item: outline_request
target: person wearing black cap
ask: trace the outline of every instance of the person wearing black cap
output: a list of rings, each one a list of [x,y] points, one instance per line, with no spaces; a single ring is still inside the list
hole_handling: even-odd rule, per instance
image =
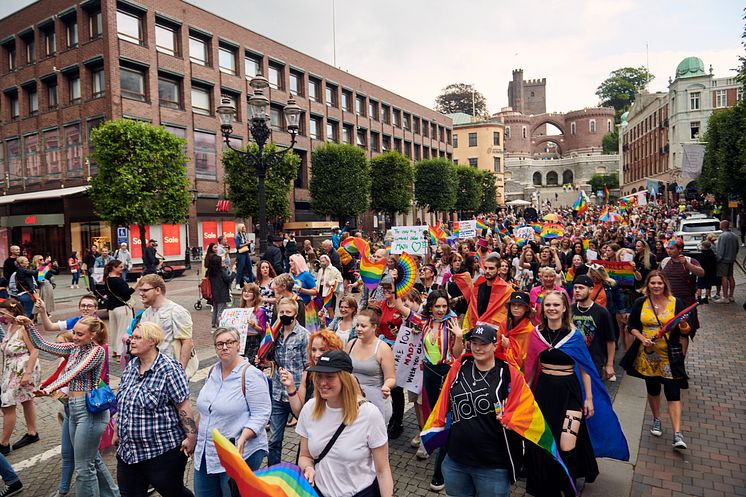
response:
[[[508,346],[503,348],[503,342],[497,347],[504,349],[508,358],[513,360],[516,365],[523,371],[530,335],[534,327],[531,318],[531,313],[530,298],[528,294],[523,292],[516,292],[511,295],[507,305],[507,314],[505,323],[501,325],[500,329],[504,338],[508,340]]]
[[[613,363],[616,350],[614,327],[611,315],[607,309],[593,301],[591,294],[594,284],[593,280],[587,275],[580,275],[575,278],[573,285],[573,290],[575,302],[572,306],[572,321],[576,328],[583,333],[591,357],[598,370],[601,377],[612,381],[616,380]]]
[[[285,269],[284,258],[280,248],[282,245],[282,238],[275,235],[268,235],[268,241],[270,242],[261,258],[270,262],[274,269],[276,274],[281,274],[286,272]]]
[[[300,437],[300,450],[299,465],[306,479],[323,497],[360,496],[393,497],[393,479],[388,458],[388,439],[385,423],[379,410],[360,396],[352,373],[353,367],[351,357],[341,350],[332,350],[324,353],[313,367],[308,368],[309,373],[313,373],[314,397],[307,402],[301,411],[296,430]]]

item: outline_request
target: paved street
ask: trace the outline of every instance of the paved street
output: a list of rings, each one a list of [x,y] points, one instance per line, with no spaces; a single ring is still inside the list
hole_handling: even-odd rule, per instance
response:
[[[690,389],[683,394],[683,429],[690,449],[683,454],[672,450],[670,424],[664,413],[664,437],[653,438],[648,431],[651,416],[645,407],[644,384],[635,378],[622,378],[611,388],[616,400],[615,406],[630,444],[632,455],[631,464],[601,460],[602,473],[597,481],[583,488],[583,496],[601,495],[605,497],[650,496],[721,496],[746,495],[746,418],[742,401],[746,396],[746,387],[738,375],[746,357],[746,345],[736,337],[742,332],[743,308],[738,304],[703,306],[701,318],[704,325],[690,351],[688,366],[692,377]],[[37,403],[41,441],[9,455],[8,459],[17,469],[26,487],[24,495],[45,497],[56,489],[60,472],[58,412],[61,404],[46,398]],[[413,410],[408,410],[405,417],[405,431],[401,438],[391,443],[391,463],[394,474],[397,496],[417,496],[434,495],[428,488],[431,472],[431,461],[418,461],[409,442],[417,431]],[[191,383],[194,400],[214,359],[209,330],[209,311],[206,305],[202,311],[193,311],[195,337],[202,368]],[[193,271],[168,284],[168,296],[191,310],[197,298],[197,279]],[[67,289],[68,276],[57,277],[57,309],[54,319],[74,315],[78,298],[84,291]],[[298,439],[290,428],[286,436],[285,459],[295,460]],[[738,303],[746,300],[746,278],[740,274],[736,294]],[[42,353],[43,375],[52,371],[52,357]],[[19,419],[12,442],[23,436],[24,425],[19,411]],[[113,451],[107,450],[103,456],[113,473],[115,466]],[[524,496],[523,485],[520,481],[512,492],[512,496]],[[112,377],[115,386],[120,374],[119,365],[112,365]],[[191,463],[186,474],[190,485],[192,480]]]

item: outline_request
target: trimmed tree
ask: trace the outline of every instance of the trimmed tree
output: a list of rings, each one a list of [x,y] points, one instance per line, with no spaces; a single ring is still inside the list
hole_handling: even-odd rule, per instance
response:
[[[465,165],[457,165],[455,167],[458,180],[458,192],[456,198],[455,209],[461,213],[472,213],[478,210],[482,199],[482,176],[479,170],[473,167]]]
[[[98,165],[98,173],[92,177],[89,192],[97,215],[114,226],[138,225],[143,254],[145,249],[145,225],[161,223],[184,223],[188,217],[190,201],[189,182],[186,176],[185,140],[175,136],[163,128],[135,120],[119,119],[105,122],[92,131],[91,138],[95,150],[91,157]]]
[[[704,137],[705,149],[702,172],[697,181],[698,188],[705,193],[712,193],[721,201],[727,198],[727,194],[735,194],[746,200],[746,106],[742,101],[732,108],[719,110],[711,115],[708,121],[708,127]]]
[[[234,150],[227,149],[222,158],[226,173],[227,195],[239,217],[246,218],[258,219],[258,178],[255,166],[243,164]],[[293,182],[297,176],[301,160],[299,156],[290,151],[281,158],[273,161],[266,174],[265,183],[266,214],[268,219],[285,220],[289,218],[291,214],[289,200]],[[255,154],[259,152],[256,143],[251,143],[242,150]],[[270,153],[276,150],[276,146],[270,143],[265,146],[265,153]]]
[[[425,208],[433,212],[447,212],[455,209],[458,187],[458,180],[456,170],[453,164],[444,158],[421,160],[415,164],[415,200],[420,208]]]
[[[498,208],[497,200],[497,176],[492,171],[479,171],[481,175],[482,190],[481,201],[479,207],[479,212],[486,213],[497,212]]]
[[[364,149],[351,145],[330,143],[317,148],[312,152],[310,190],[313,210],[319,214],[330,215],[337,219],[341,225],[349,218],[368,211],[371,184],[370,167]]]
[[[370,160],[371,188],[371,209],[386,213],[388,219],[393,219],[396,213],[406,214],[409,212],[413,196],[414,169],[410,160],[396,151],[390,151],[377,156]]]

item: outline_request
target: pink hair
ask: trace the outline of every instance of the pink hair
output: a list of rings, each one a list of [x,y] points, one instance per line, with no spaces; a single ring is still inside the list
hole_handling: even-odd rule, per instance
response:
[[[303,256],[299,254],[294,254],[290,256],[289,260],[295,263],[296,268],[299,274],[303,272],[308,272],[309,270],[308,266]]]

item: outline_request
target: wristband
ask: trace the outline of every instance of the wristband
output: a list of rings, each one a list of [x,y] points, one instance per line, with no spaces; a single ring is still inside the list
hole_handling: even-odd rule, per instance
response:
[[[298,391],[297,389],[292,392],[293,393],[288,392],[288,397],[292,397],[296,395],[297,395]]]

